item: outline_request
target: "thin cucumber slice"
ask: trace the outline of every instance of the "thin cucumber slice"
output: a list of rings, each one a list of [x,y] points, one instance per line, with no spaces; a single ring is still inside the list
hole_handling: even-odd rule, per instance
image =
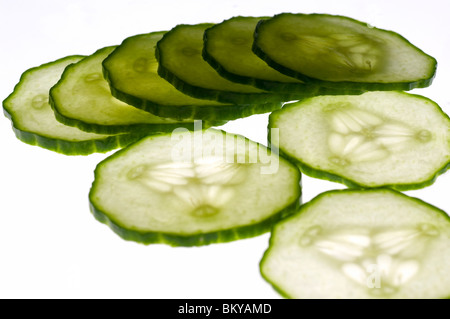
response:
[[[251,86],[232,82],[220,76],[202,57],[204,31],[214,25],[205,23],[196,25],[179,25],[167,32],[157,44],[156,53],[156,57],[159,63],[158,71],[159,75],[166,79],[178,89],[184,93],[194,97],[214,100],[226,103],[245,104],[267,104],[268,102],[279,103],[285,99],[275,94],[269,93]]]
[[[50,102],[55,112],[56,118],[64,124],[76,127],[89,132],[108,134],[127,132],[143,132],[147,133],[162,132],[169,132],[180,126],[184,126],[193,129],[193,121],[189,120],[184,123],[180,123],[174,120],[158,117],[147,112],[140,110],[117,99],[112,96],[107,82],[102,76],[102,61],[116,48],[112,46],[101,49],[80,61],[67,67],[57,84],[50,91]]]
[[[90,195],[91,211],[98,220],[108,225],[122,238],[146,244],[155,243],[164,243],[175,246],[196,246],[229,241],[255,236],[268,231],[274,223],[293,211],[299,205],[300,187],[300,173],[296,167],[264,147],[243,137],[212,129],[191,132],[182,130],[169,135],[150,136],[115,154],[98,165]]]
[[[306,82],[333,87],[373,90],[408,90],[419,87],[425,87],[430,85],[434,77],[437,65],[436,60],[413,45],[397,33],[372,27],[364,23],[347,17],[322,14],[294,14],[284,13],[259,23],[255,31],[255,41],[253,47],[254,52],[274,68],[282,73]]]
[[[274,228],[268,249],[265,253],[260,265],[263,277],[269,282],[285,297],[305,299],[310,298],[370,299],[375,298],[429,299],[450,298],[450,276],[448,276],[448,266],[450,262],[450,218],[445,212],[422,201],[388,189],[350,190],[331,191],[320,195],[302,207],[299,212],[278,223]]]
[[[66,66],[81,60],[83,56],[69,56],[28,70],[23,73],[13,92],[3,103],[4,114],[12,121],[13,129],[18,139],[28,144],[34,145],[60,153],[68,155],[86,155],[97,152],[106,152],[126,145],[137,140],[137,136],[129,134],[103,135],[84,132],[76,128],[66,126],[57,121],[53,112],[48,102],[49,98],[49,89],[57,82]]]
[[[249,84],[261,89],[273,92],[285,93],[284,96],[286,100],[295,100],[310,96],[330,94],[339,94],[362,93],[361,91],[334,89],[322,87],[315,85],[306,85],[304,82],[285,75],[274,69],[253,53],[252,48],[255,27],[260,20],[269,19],[266,17],[246,17],[238,16],[224,21],[209,28],[205,31],[204,38],[203,58],[223,77],[231,81],[244,84]]]
[[[435,102],[423,97],[402,92],[383,92],[368,92],[358,96],[326,96],[316,97],[290,104],[281,110],[271,114],[269,121],[269,128],[279,128],[279,141],[272,141],[272,147],[280,148],[280,151],[297,162],[303,172],[311,176],[343,183],[351,187],[377,187],[386,186],[401,190],[421,188],[432,184],[438,175],[450,168],[450,119]]]
[[[109,83],[112,95],[118,99],[124,102],[161,117],[180,119],[201,119],[206,121],[229,120],[254,114],[252,105],[241,106],[232,104],[226,104],[214,101],[194,98],[183,93],[157,74],[158,64],[155,57],[155,48],[157,43],[166,32],[162,31],[133,36],[126,39],[103,61],[103,71],[105,78]],[[267,113],[274,108],[267,108]]]

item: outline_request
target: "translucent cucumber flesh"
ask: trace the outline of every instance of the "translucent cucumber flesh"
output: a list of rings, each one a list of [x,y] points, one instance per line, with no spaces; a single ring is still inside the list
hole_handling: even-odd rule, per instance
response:
[[[450,120],[435,103],[423,98],[398,92],[370,92],[359,96],[324,96],[311,99],[293,105],[273,114],[271,118],[271,126],[280,128],[280,147],[282,151],[315,170],[325,172],[322,176],[329,174],[340,176],[357,184],[372,187],[387,185],[408,184],[412,185],[432,180],[437,173],[445,169],[450,160],[449,130]]]
[[[268,154],[265,148],[242,138],[231,135],[236,142],[236,146],[227,143],[223,132],[210,129],[204,132],[200,140],[191,133],[181,133],[147,138],[99,165],[90,198],[94,206],[122,229],[144,233],[158,233],[189,237],[195,235],[211,233],[259,224],[294,203],[299,194],[299,176],[296,168],[284,160],[280,160],[278,169],[271,174],[260,173],[271,166],[267,163],[278,160],[275,154]],[[176,157],[181,148],[187,150],[193,148],[193,152],[186,157]],[[215,148],[218,142],[223,141],[225,148]],[[221,156],[218,152],[224,152]]]
[[[161,67],[173,74],[182,81],[194,86],[210,90],[227,91],[238,93],[264,93],[265,91],[249,86],[232,82],[222,77],[202,58],[203,40],[203,34],[206,29],[212,26],[211,24],[202,24],[200,25],[185,25],[177,27],[165,36],[162,41],[158,43],[158,47]]]
[[[48,65],[44,65],[26,72],[22,78],[14,93],[4,102],[4,106],[8,114],[12,116],[13,125],[19,130],[54,139],[75,142],[98,140],[108,137],[107,135],[103,135],[84,132],[76,128],[66,126],[56,120],[54,113],[49,104],[49,90],[59,79],[66,66],[79,61],[84,57],[71,57],[59,60]]]
[[[418,49],[396,33],[375,28],[371,28],[360,22],[344,17],[325,15],[305,15],[283,14],[274,17],[261,25],[257,32],[256,44],[269,58],[282,66],[311,78],[334,82],[340,81],[380,83],[411,82],[429,79],[434,76],[436,61]]]
[[[212,28],[207,30],[207,40],[205,48],[208,54],[213,58],[224,68],[229,72],[243,76],[266,80],[290,83],[302,83],[302,82],[279,72],[269,66],[252,52],[253,36],[255,27],[261,18],[255,17],[236,17],[216,25]]]
[[[154,32],[156,33],[144,34],[132,37],[125,40],[104,63],[104,67],[112,84],[115,89],[140,99],[160,105],[173,105],[177,106],[196,105],[224,105],[218,102],[194,98],[184,94],[177,90],[172,85],[157,74],[158,63],[154,54],[156,44],[166,32]]]
[[[109,47],[100,50],[76,64],[67,69],[64,73],[60,82],[52,89],[51,94],[57,112],[66,117],[88,123],[108,126],[109,125],[155,124],[176,123],[176,121],[156,116],[127,104],[117,99],[112,96],[107,81],[103,78],[102,69],[102,62],[116,47]]]
[[[446,273],[450,258],[450,220],[446,213],[420,201],[392,191],[384,190],[356,191],[348,190],[321,194],[308,205],[304,206],[300,213],[277,225],[274,231],[270,246],[261,265],[263,274],[269,281],[288,296],[294,298],[445,298],[450,296],[450,280]]]

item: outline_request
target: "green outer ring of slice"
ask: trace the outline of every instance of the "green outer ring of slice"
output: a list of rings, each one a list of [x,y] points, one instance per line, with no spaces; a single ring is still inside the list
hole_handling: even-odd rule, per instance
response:
[[[326,180],[343,184],[351,188],[371,188],[375,186],[367,185],[345,176],[343,174],[333,173],[329,171],[315,167],[291,154],[292,153],[278,146],[279,140],[273,141],[271,135],[272,129],[277,128],[274,124],[278,117],[285,110],[296,107],[299,104],[307,103],[316,97],[313,97],[296,103],[288,104],[281,110],[273,112],[269,117],[268,132],[268,139],[270,147],[277,150],[281,155],[297,165],[301,172],[311,177]],[[412,183],[387,183],[382,185],[378,185],[375,187],[386,187],[401,191],[422,189],[433,184],[439,176],[443,174],[450,169],[450,160],[443,165],[435,170],[427,179],[420,182]],[[434,107],[446,120],[450,121],[450,117],[433,101],[423,96],[402,92],[386,92],[386,94],[400,94],[414,98],[420,99],[426,102],[431,103]],[[368,92],[361,95],[368,94],[378,94],[375,92]]]
[[[296,213],[290,215],[278,223],[273,227],[268,247],[264,253],[260,263],[260,272],[265,281],[271,285],[274,290],[284,298],[289,299],[294,299],[295,297],[290,295],[278,284],[265,273],[263,269],[265,264],[270,257],[278,232],[283,231],[283,225],[287,224],[291,221],[299,217],[312,206],[313,206],[323,198],[330,196],[356,193],[365,194],[363,193],[371,194],[369,193],[383,192],[416,202],[419,205],[434,210],[438,216],[442,216],[450,223],[450,216],[444,211],[418,198],[408,196],[400,192],[387,188],[377,188],[375,189],[355,189],[333,190],[327,191],[318,195],[306,203],[304,203]],[[450,299],[450,295],[446,296],[443,296],[442,299]]]
[[[112,135],[102,139],[97,139],[85,141],[74,142],[45,136],[19,129],[13,126],[13,130],[17,138],[23,142],[30,145],[39,147],[65,155],[75,156],[76,155],[89,155],[95,153],[105,153],[116,149],[125,147],[130,144],[135,142],[144,136],[141,135],[127,134]],[[5,111],[6,117],[10,118],[10,115]]]
[[[336,89],[318,86],[319,85],[307,85],[298,81],[293,78],[291,81],[280,81],[279,77],[285,75],[281,74],[277,75],[278,79],[273,80],[261,78],[247,74],[239,73],[231,71],[224,65],[220,61],[210,47],[213,38],[217,29],[222,28],[231,23],[241,22],[257,25],[258,22],[270,18],[268,17],[249,17],[237,16],[215,25],[205,30],[204,39],[204,45],[202,53],[204,60],[208,62],[221,76],[231,81],[238,83],[251,85],[263,90],[279,93],[285,101],[301,99],[307,97],[321,95],[348,94],[361,94],[362,90],[355,90],[351,87],[343,89],[343,88]],[[246,34],[247,30],[241,30],[238,40],[242,40],[237,44],[240,46],[248,46],[248,55],[241,54],[233,56],[232,43],[228,50],[223,50],[228,55],[233,57],[234,61],[241,63],[240,61],[248,61],[254,53],[252,52],[253,36],[253,30],[251,34],[251,40],[246,41]],[[259,70],[262,71],[277,72],[267,65],[261,66]],[[261,59],[255,55],[255,60]]]
[[[20,79],[13,91],[3,102],[3,113],[12,123],[12,128],[17,138],[23,142],[30,145],[36,146],[62,154],[67,155],[88,155],[94,153],[104,153],[127,145],[140,139],[143,135],[129,134],[119,134],[108,136],[100,136],[97,138],[79,141],[73,141],[51,135],[51,133],[47,134],[35,132],[32,129],[22,126],[16,122],[14,113],[10,108],[9,104],[11,99],[17,95],[28,75],[40,69],[54,66],[60,63],[68,63],[72,60],[78,60],[84,58],[84,56],[74,55],[59,59],[55,61],[43,64],[29,69],[22,74]]]
[[[214,24],[209,23],[193,25],[178,25],[164,35],[157,45],[155,54],[159,63],[158,70],[158,74],[169,82],[175,87],[182,92],[193,97],[218,101],[223,103],[244,104],[261,104],[264,113],[267,109],[269,104],[274,109],[286,99],[282,96],[276,94],[260,90],[253,87],[229,81],[223,78],[202,58],[201,53],[203,49],[203,32]],[[177,73],[168,63],[180,64],[180,54],[185,55],[181,58],[188,60],[183,62],[183,65],[188,66],[196,72],[201,72],[208,73],[207,85],[213,85],[214,87],[206,87],[202,86],[205,82],[205,78],[200,79],[194,74],[182,70]],[[179,54],[176,59],[168,59],[166,50],[175,50],[183,44],[178,42],[178,37],[184,40],[188,37],[187,46],[182,49],[178,49]],[[190,79],[184,81],[178,73],[181,72]],[[176,42],[177,46],[166,44],[172,41]],[[203,84],[192,83],[199,80]],[[175,52],[171,57],[177,56]],[[179,35],[185,31],[186,34]],[[196,68],[192,68],[195,64]]]
[[[284,64],[273,59],[268,52],[265,52],[258,43],[261,37],[261,30],[265,27],[269,26],[272,22],[287,16],[296,16],[300,17],[305,16],[315,17],[338,18],[354,24],[367,28],[367,24],[357,20],[348,17],[342,16],[323,14],[302,14],[282,13],[275,16],[268,20],[261,20],[258,24],[255,30],[255,40],[252,48],[253,52],[266,62],[270,66],[275,69],[284,74],[308,83],[333,88],[380,91],[385,90],[410,90],[416,88],[422,88],[430,86],[436,74],[437,62],[435,59],[416,47],[403,37],[396,32],[372,27],[369,28],[375,30],[385,33],[390,36],[395,37],[400,41],[428,59],[431,66],[425,77],[421,78],[402,81],[388,82],[384,83],[380,81],[369,82],[347,81],[333,81],[320,79],[311,75],[307,75]]]
[[[268,232],[272,229],[273,225],[293,212],[298,207],[298,203],[292,204],[283,211],[278,214],[267,219],[257,224],[239,227],[239,228],[230,229],[207,233],[188,236],[158,232],[145,232],[145,233],[127,229],[123,227],[119,223],[108,217],[106,213],[97,208],[91,202],[90,208],[95,218],[100,222],[108,226],[118,235],[123,239],[128,241],[132,241],[147,245],[152,244],[165,244],[176,247],[179,246],[187,247],[200,246],[218,243],[224,243],[258,236]]]
[[[173,95],[177,95],[177,102],[169,104],[163,104],[150,95],[151,91],[142,93],[138,92],[133,92],[128,88],[120,86],[118,76],[114,64],[120,59],[127,59],[126,63],[131,63],[130,59],[133,56],[127,52],[128,48],[140,42],[149,42],[152,49],[140,49],[139,56],[147,51],[147,55],[154,56],[153,37],[161,37],[168,31],[160,31],[147,34],[139,34],[125,39],[103,62],[103,74],[110,86],[111,92],[114,97],[137,108],[144,110],[157,116],[176,119],[180,120],[185,119],[197,119],[216,122],[231,120],[249,116],[254,114],[270,112],[281,107],[281,103],[267,103],[259,105],[254,103],[240,104],[224,104],[214,101],[210,101],[203,99],[196,99],[190,96],[186,95],[174,88],[165,80],[161,78],[164,89],[170,93],[165,100],[170,99]],[[138,81],[132,74],[128,81]],[[154,84],[150,82],[145,84],[151,86],[151,90],[158,90],[152,86]],[[152,58],[145,58],[152,63],[158,63]],[[156,72],[150,75],[160,77]],[[142,46],[148,46],[148,43],[142,43]],[[186,101],[183,103],[183,95]]]
[[[194,122],[183,123],[163,124],[143,124],[117,125],[105,125],[90,123],[65,116],[59,112],[54,100],[50,97],[50,104],[55,114],[56,119],[63,124],[68,126],[75,127],[86,132],[90,132],[100,134],[121,134],[140,133],[141,136],[152,134],[157,134],[172,131],[178,128],[183,127],[192,130],[194,129]],[[206,127],[223,125],[228,121],[215,121],[213,122],[205,122],[202,124]]]
[[[295,176],[290,176],[297,181],[292,189],[295,199],[288,203],[280,210],[273,213],[265,219],[257,222],[231,228],[199,233],[184,235],[171,232],[159,231],[143,231],[131,229],[123,224],[115,218],[111,217],[109,213],[100,207],[95,198],[99,186],[100,174],[102,167],[119,158],[126,155],[130,151],[142,144],[148,139],[157,139],[158,135],[153,135],[139,141],[117,152],[100,163],[98,165],[95,171],[95,178],[89,196],[91,213],[98,221],[107,225],[118,235],[124,240],[137,242],[145,245],[152,244],[167,244],[171,246],[182,246],[186,247],[206,245],[216,243],[223,243],[258,236],[269,231],[275,223],[296,211],[301,203],[301,175],[297,168],[289,162],[279,156],[280,163],[282,161],[292,169]],[[201,132],[215,131],[221,134],[226,134],[226,132],[212,129],[208,129]],[[238,135],[233,134],[235,137],[243,139],[248,143],[254,143],[246,138]],[[161,134],[162,138],[168,134]]]

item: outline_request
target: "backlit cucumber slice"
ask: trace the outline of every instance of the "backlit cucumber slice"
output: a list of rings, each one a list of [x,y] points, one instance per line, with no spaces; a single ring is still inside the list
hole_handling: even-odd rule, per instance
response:
[[[436,60],[413,45],[397,33],[372,27],[364,23],[347,17],[322,14],[296,14],[284,13],[267,20],[262,20],[258,25],[255,32],[254,52],[274,68],[283,73],[308,83],[313,83],[333,87],[375,90],[407,90],[418,87],[425,87],[430,85],[436,70]]]
[[[287,105],[281,110],[271,114],[269,128],[279,128],[279,141],[272,141],[272,146],[280,149],[280,151],[298,163],[302,171],[311,176],[344,183],[352,187],[374,187],[387,186],[402,190],[419,188],[432,184],[438,175],[446,171],[450,166],[450,119],[434,102],[426,98],[401,92],[369,92],[356,96],[320,96]]]
[[[261,271],[264,278],[269,282],[284,296],[290,298],[340,298],[345,299],[368,298],[450,298],[450,278],[447,273],[450,262],[450,218],[445,212],[422,201],[388,189],[375,190],[343,190],[324,193],[302,206],[299,212],[278,223],[274,228],[269,247],[261,263]]]
[[[192,132],[182,130],[169,134],[148,137],[115,154],[98,165],[95,174],[95,180],[90,193],[91,210],[98,220],[109,225],[116,233],[125,239],[147,244],[154,243],[165,243],[175,246],[195,246],[228,241],[255,236],[270,230],[271,226],[298,206],[300,193],[300,175],[296,167],[261,145],[239,136],[212,129]]]

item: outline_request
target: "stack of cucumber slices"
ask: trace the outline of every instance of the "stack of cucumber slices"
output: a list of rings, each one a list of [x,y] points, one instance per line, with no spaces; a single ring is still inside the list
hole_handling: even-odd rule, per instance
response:
[[[450,279],[446,271],[450,264],[450,217],[440,209],[399,192],[428,186],[450,167],[450,119],[436,103],[424,97],[402,91],[430,86],[436,71],[437,61],[396,33],[376,28],[347,17],[322,14],[296,14],[284,13],[271,17],[235,17],[216,24],[178,25],[171,30],[131,36],[118,45],[102,48],[89,56],[69,56],[26,71],[12,93],[3,103],[4,114],[11,120],[15,134],[22,141],[67,155],[84,155],[124,148],[98,164],[89,197],[92,214],[123,238],[145,244],[163,243],[175,246],[197,246],[248,238],[272,231],[270,244],[261,262],[261,274],[282,296],[293,298],[450,298]],[[269,112],[268,147],[213,127],[235,119]],[[301,173],[345,184],[349,189],[324,193],[301,205]]]

